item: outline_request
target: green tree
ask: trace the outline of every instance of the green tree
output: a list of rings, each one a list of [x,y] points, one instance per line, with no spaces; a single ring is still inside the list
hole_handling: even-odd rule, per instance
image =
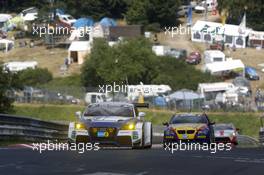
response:
[[[21,87],[20,85],[17,77],[16,74],[12,74],[11,72],[5,71],[4,71],[2,66],[0,66],[0,113],[6,113],[11,111],[13,106],[12,107],[13,100],[14,99],[10,98],[8,94],[11,94],[13,90],[14,90]]]
[[[167,1],[159,0],[135,0],[131,2],[131,3],[126,14],[126,18],[129,23],[134,24],[141,24],[145,25],[146,23],[151,25],[155,24],[159,24],[162,27],[170,25],[176,25],[177,23],[177,19],[176,12],[178,8],[180,5],[180,0],[165,0]]]
[[[37,69],[28,69],[18,72],[19,81],[24,85],[29,86],[35,86],[47,83],[53,79],[52,75],[51,71],[50,73],[47,69],[39,68],[35,68]]]
[[[138,38],[127,41],[125,41],[113,47],[108,46],[107,42],[102,39],[95,40],[91,54],[89,58],[84,64],[82,71],[82,81],[85,86],[96,86],[103,83],[114,83],[112,82],[120,83],[125,82],[132,83],[138,83],[143,80],[145,82],[150,83],[151,79],[155,72],[155,63],[156,59],[154,55],[151,50],[151,45],[148,40],[142,38]]]
[[[196,90],[198,83],[215,81],[217,79],[206,73],[202,73],[200,70],[196,70],[194,66],[188,65],[184,62],[171,57],[160,57],[155,55],[152,51],[150,42],[143,38],[137,38],[135,39],[125,40],[117,45],[112,47],[108,46],[107,42],[102,39],[95,40],[91,54],[89,58],[87,58],[82,68],[82,84],[86,87],[98,87],[98,85],[111,84],[115,82],[119,84],[138,84],[142,81],[145,84],[168,84],[175,90],[184,88]]]
[[[264,5],[262,0],[254,0],[250,1],[246,0],[220,0],[222,1],[218,1],[218,7],[217,7],[220,13],[224,10],[228,11],[228,14],[227,23],[235,24],[239,24],[245,12],[246,12],[247,16],[247,26],[252,28],[256,30],[264,30],[264,20],[263,22],[264,16]]]

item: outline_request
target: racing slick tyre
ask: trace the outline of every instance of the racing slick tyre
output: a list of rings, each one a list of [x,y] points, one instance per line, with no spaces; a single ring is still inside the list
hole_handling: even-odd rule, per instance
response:
[[[152,131],[152,125],[151,128],[150,135],[151,133],[150,138],[150,145],[144,146],[145,149],[150,149],[152,146],[152,140],[153,134],[152,133],[153,129]]]

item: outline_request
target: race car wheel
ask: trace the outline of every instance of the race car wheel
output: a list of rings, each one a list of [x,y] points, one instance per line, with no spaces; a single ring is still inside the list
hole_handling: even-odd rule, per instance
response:
[[[150,135],[151,133],[150,140],[150,145],[145,146],[144,148],[149,149],[152,147],[152,136],[153,138],[152,129],[152,125],[151,128]]]

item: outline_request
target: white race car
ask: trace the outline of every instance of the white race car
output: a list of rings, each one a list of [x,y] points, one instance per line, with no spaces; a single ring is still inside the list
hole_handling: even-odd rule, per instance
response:
[[[238,140],[237,138],[239,129],[234,127],[236,126],[231,123],[224,124],[226,123],[222,123],[218,124],[215,124],[214,127],[215,138],[215,142],[220,143],[232,143],[230,144],[236,145],[238,144]]]
[[[121,147],[144,148],[151,148],[152,144],[152,123],[144,121],[145,112],[138,112],[137,107],[147,107],[146,105],[134,104],[127,103],[121,102],[103,102],[101,103],[96,103],[88,105],[86,109],[83,113],[79,112],[75,112],[79,119],[79,122],[71,122],[69,125],[68,137],[69,143],[99,143],[99,146],[103,147],[110,146]]]

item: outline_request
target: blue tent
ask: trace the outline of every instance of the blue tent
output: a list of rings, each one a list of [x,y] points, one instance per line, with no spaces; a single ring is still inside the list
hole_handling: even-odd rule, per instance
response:
[[[116,22],[111,18],[105,17],[101,19],[99,23],[101,24],[99,25],[102,25],[104,27],[116,26],[117,25]]]
[[[92,18],[79,18],[73,25],[73,27],[78,28],[76,29],[83,27],[89,27],[94,25],[94,22]]]
[[[164,107],[167,105],[166,101],[164,97],[158,96],[159,97],[155,97],[154,100],[154,104],[155,106]]]

